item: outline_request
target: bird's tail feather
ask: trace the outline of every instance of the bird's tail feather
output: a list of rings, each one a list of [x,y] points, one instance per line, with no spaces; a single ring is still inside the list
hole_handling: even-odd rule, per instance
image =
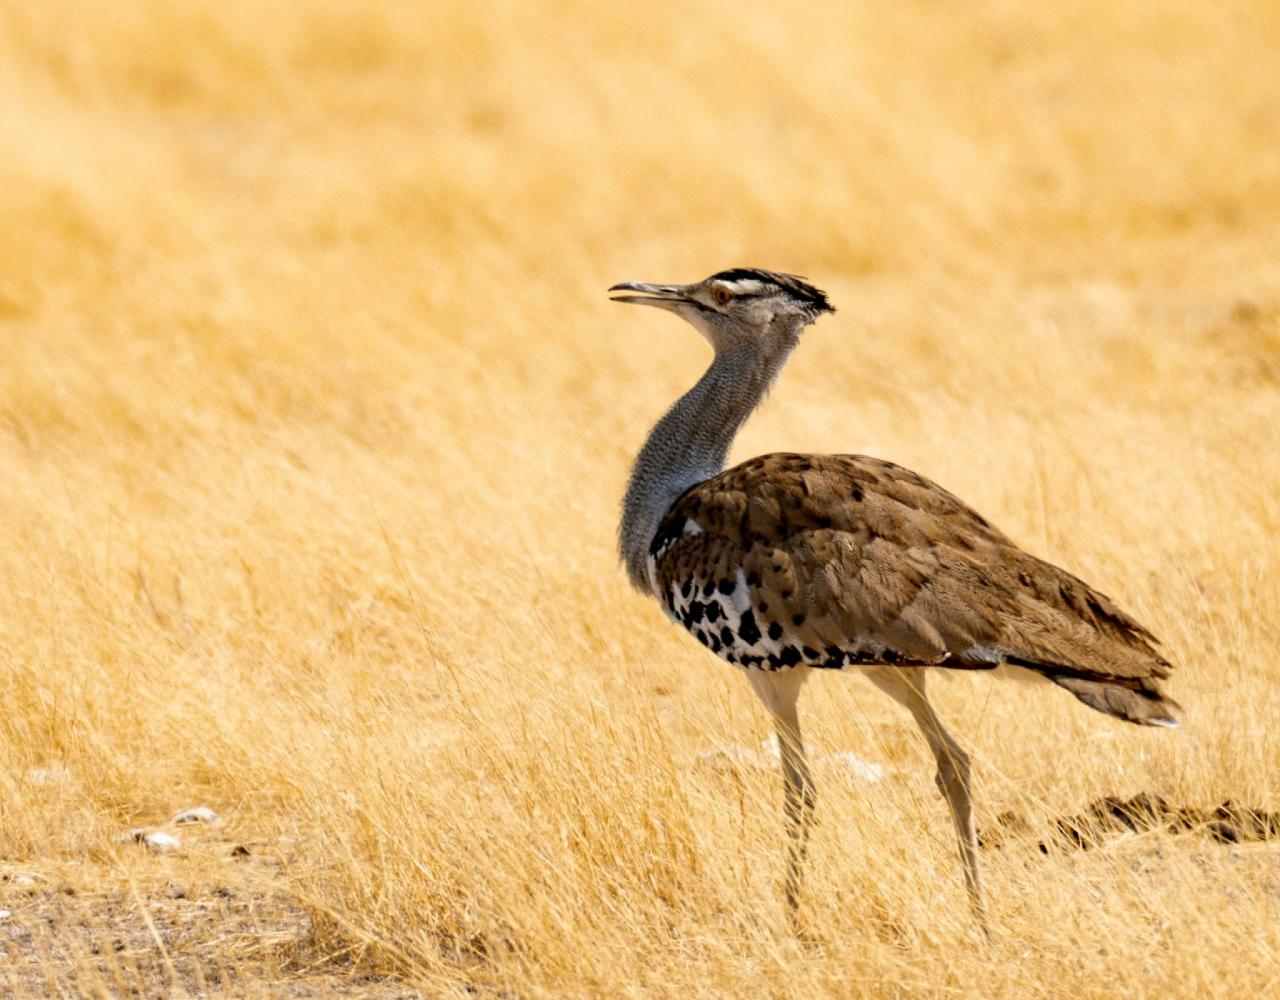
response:
[[[1181,726],[1175,714],[1180,711],[1180,706],[1173,700],[1154,688],[1135,689],[1110,681],[1049,674],[1049,679],[1069,691],[1085,704],[1096,710],[1136,724],[1174,728]]]

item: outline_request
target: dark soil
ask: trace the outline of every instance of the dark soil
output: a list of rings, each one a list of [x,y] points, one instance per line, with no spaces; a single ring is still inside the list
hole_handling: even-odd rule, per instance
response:
[[[1051,822],[1051,835],[1037,844],[1042,853],[1066,849],[1090,850],[1122,834],[1162,830],[1170,833],[1199,835],[1220,843],[1229,844],[1280,839],[1280,813],[1249,807],[1227,800],[1215,807],[1207,808],[1171,804],[1162,796],[1143,792],[1127,799],[1108,796],[1094,800],[1082,813],[1057,818]],[[1006,812],[998,816],[994,825],[981,831],[978,842],[984,848],[1000,848],[1012,837],[1033,833],[1030,824],[1016,813]]]

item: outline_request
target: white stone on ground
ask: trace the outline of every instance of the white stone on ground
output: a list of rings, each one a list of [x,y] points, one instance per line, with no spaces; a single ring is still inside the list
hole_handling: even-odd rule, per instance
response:
[[[59,783],[66,780],[70,777],[70,771],[65,765],[59,762],[47,767],[29,769],[26,774],[27,780],[34,784],[42,785]]]
[[[197,806],[180,811],[173,816],[170,822],[174,824],[209,823],[217,822],[220,817],[211,809],[205,806]]]
[[[167,853],[177,850],[181,845],[179,838],[175,835],[163,830],[150,830],[146,828],[136,828],[128,831],[119,838],[121,842],[127,843],[131,842],[141,844],[149,850],[158,853]]]
[[[856,777],[868,783],[874,783],[882,780],[886,772],[885,765],[863,759],[850,751],[841,751],[831,755],[830,760],[843,765]]]
[[[730,764],[772,768],[778,766],[780,758],[776,737],[771,736],[763,740],[758,750],[736,745],[699,752],[699,761],[708,764],[726,762]],[[848,750],[830,754],[820,753],[812,754],[812,762],[815,767],[836,767],[843,770],[856,780],[868,783],[880,782],[893,768],[887,765],[867,760]]]

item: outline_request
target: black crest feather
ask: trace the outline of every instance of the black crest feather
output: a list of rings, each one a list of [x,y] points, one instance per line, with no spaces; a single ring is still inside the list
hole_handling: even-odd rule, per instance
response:
[[[815,314],[835,311],[825,292],[808,283],[803,277],[791,274],[755,268],[744,268],[740,267],[722,271],[712,276],[711,280],[734,281],[749,279],[772,284],[786,291],[794,297],[803,301]]]

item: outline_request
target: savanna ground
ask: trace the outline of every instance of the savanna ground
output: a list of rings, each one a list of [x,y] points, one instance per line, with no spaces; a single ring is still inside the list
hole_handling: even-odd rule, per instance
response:
[[[0,991],[22,995],[725,996],[1262,996],[1280,993],[1280,847],[1156,831],[1112,836],[1093,851],[1038,850],[1054,820],[1103,795],[1159,794],[1176,804],[1280,806],[1280,10],[1274,3],[1054,4],[865,3],[652,5],[320,2],[299,5],[8,1],[0,10],[0,627],[4,704],[0,731]],[[871,784],[830,759],[818,765],[820,801],[801,940],[789,933],[780,899],[780,779],[749,754],[770,731],[745,682],[627,589],[612,552],[617,498],[645,428],[708,361],[702,341],[671,317],[609,305],[603,290],[618,280],[692,280],[739,263],[803,272],[830,292],[840,311],[815,327],[734,455],[784,449],[869,452],[914,467],[962,495],[1023,544],[1102,586],[1163,637],[1179,669],[1170,690],[1186,707],[1181,732],[1138,730],[1091,712],[1059,690],[966,676],[935,680],[936,700],[974,757],[980,826],[1013,812],[1027,828],[984,854],[994,939],[974,935],[931,762],[904,713],[860,679],[822,676],[803,704],[816,753],[850,751],[887,769]],[[198,803],[218,810],[220,824],[179,828],[180,849],[159,855],[119,837]]]

